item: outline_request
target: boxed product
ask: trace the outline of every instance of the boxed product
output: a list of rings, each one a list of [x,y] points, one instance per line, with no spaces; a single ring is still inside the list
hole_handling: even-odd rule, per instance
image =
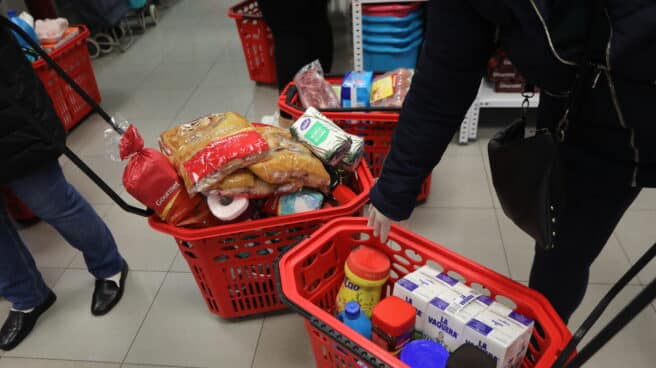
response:
[[[448,350],[453,351],[459,347],[461,335],[466,325],[472,318],[488,308],[487,304],[477,301],[480,293],[457,281],[444,274],[439,274],[440,281],[445,280],[448,282],[440,282],[444,289],[432,299],[426,306],[425,312],[423,317],[424,331],[427,337],[443,344]]]
[[[472,344],[492,357],[497,363],[497,368],[511,368],[520,367],[526,354],[531,337],[534,321],[514,311],[497,305],[498,308],[489,308],[479,314],[468,322],[461,336],[461,344]]]
[[[341,103],[343,108],[369,107],[370,103],[369,104],[373,78],[373,72],[364,71],[360,72],[352,71],[346,74],[343,80],[341,88]]]

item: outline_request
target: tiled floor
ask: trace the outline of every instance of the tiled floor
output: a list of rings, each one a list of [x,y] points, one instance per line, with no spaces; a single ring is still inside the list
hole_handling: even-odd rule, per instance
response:
[[[93,281],[85,271],[82,257],[46,225],[41,224],[22,231],[48,283],[58,295],[58,301],[39,323],[33,334],[17,349],[0,355],[0,368],[112,368],[175,367],[296,368],[313,366],[312,352],[300,318],[292,314],[270,316],[237,321],[223,321],[207,311],[191,273],[170,237],[151,231],[145,220],[123,213],[70,163],[62,159],[66,175],[97,209],[111,228],[132,268],[125,298],[115,311],[103,318],[91,318],[89,306]],[[179,122],[207,113],[233,110],[255,120],[276,110],[276,88],[254,84],[248,78],[235,25],[226,15],[226,1],[208,0],[182,0],[163,14],[161,25],[148,30],[127,53],[108,56],[94,63],[103,98],[103,106],[113,113],[119,112],[138,126],[150,146],[155,146],[158,133]],[[491,186],[485,143],[494,129],[482,128],[480,141],[466,146],[451,145],[435,172],[429,201],[415,211],[407,227],[491,268],[522,282],[527,281],[532,252],[529,239],[504,217]],[[643,193],[625,217],[592,270],[590,291],[569,327],[576,328],[617,278],[656,238],[656,191],[650,190]],[[656,360],[656,308],[645,310],[587,366],[613,368],[621,365],[639,368],[653,367]],[[116,188],[121,188],[122,164],[108,161],[104,158],[103,130],[107,127],[98,116],[92,116],[69,136],[69,145]],[[640,275],[610,309],[615,312],[656,275],[656,264]],[[9,304],[0,300],[0,320],[4,320]],[[343,58],[337,62],[348,66],[348,60]],[[349,43],[340,41],[338,49]]]

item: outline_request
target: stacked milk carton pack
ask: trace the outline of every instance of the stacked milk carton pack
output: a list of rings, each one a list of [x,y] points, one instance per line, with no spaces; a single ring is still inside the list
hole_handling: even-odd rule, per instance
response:
[[[437,271],[429,266],[424,266],[396,282],[393,294],[405,300],[416,308],[417,314],[415,329],[418,334],[442,343],[449,351],[453,351],[465,343],[471,344],[486,352],[497,362],[497,368],[510,368],[519,367],[527,351],[533,328],[532,320],[495,301],[444,273]]]

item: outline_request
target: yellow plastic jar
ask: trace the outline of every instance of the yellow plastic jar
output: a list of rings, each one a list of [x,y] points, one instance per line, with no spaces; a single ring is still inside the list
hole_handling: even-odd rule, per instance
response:
[[[386,254],[374,248],[366,246],[360,246],[352,251],[349,255],[344,266],[345,277],[336,298],[336,312],[339,313],[343,312],[347,303],[351,301],[355,301],[359,303],[362,311],[367,317],[371,318],[373,308],[380,300],[383,285],[387,282],[391,265],[390,261]]]

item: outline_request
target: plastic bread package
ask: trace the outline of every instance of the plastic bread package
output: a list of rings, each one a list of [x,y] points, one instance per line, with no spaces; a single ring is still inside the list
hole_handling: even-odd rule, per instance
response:
[[[290,128],[292,135],[305,144],[318,157],[325,163],[333,167],[337,166],[348,153],[351,147],[352,143],[350,136],[335,124],[312,107],[310,107],[305,112]]]
[[[218,194],[222,196],[233,197],[258,198],[264,198],[274,195],[278,195],[296,192],[300,191],[303,187],[302,181],[292,181],[279,185],[270,184],[254,175],[249,169],[242,169],[230,175],[211,189],[209,194]]]
[[[254,126],[239,114],[228,112],[223,114],[216,114],[177,126],[163,133],[160,138],[160,146],[164,152],[168,153],[179,174],[182,178],[189,193],[207,192],[215,185],[236,171],[263,160],[269,155],[269,147],[265,139],[256,131]]]
[[[264,160],[250,166],[249,169],[260,179],[270,184],[275,185],[295,184],[299,183],[303,186],[327,192],[330,185],[330,176],[319,159],[302,143],[293,138],[290,131],[272,126],[257,126],[255,130],[264,137],[271,150],[269,157]]]

